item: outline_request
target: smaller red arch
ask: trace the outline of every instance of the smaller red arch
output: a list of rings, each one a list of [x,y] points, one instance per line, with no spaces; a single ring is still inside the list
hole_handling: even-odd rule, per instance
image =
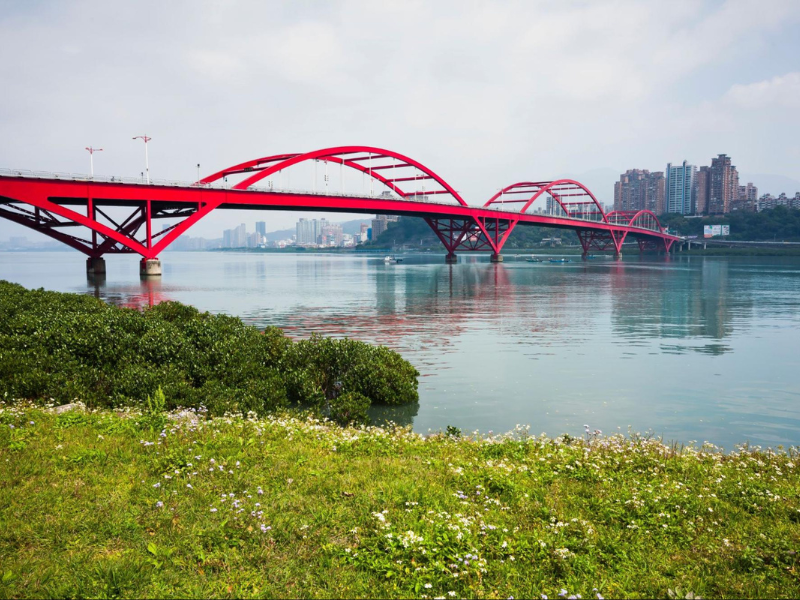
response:
[[[524,213],[540,197],[545,193],[551,196],[562,208],[567,216],[571,218],[583,218],[575,215],[585,214],[598,215],[601,222],[608,222],[606,215],[601,204],[586,186],[577,181],[569,179],[560,179],[560,180],[540,182],[519,182],[508,186],[502,189],[489,199],[483,207],[487,208],[494,204],[525,203],[519,212]],[[518,195],[525,196],[530,193],[532,195],[527,199],[523,198],[519,200],[505,200],[506,195]],[[591,206],[596,210],[588,211],[583,211],[579,209]],[[568,198],[581,198],[590,200],[565,200]]]
[[[665,233],[665,228],[662,227],[658,218],[652,211],[645,209],[632,211],[613,211],[607,215],[609,222],[613,224],[622,225],[644,229],[661,233]],[[654,224],[655,228],[646,226],[648,224]],[[636,224],[637,221],[642,224]]]

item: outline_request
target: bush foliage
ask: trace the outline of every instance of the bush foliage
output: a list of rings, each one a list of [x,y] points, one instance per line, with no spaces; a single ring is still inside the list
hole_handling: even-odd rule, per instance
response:
[[[354,413],[353,421],[363,421],[364,404],[407,404],[418,400],[417,370],[394,351],[352,340],[315,337],[306,341],[293,342],[272,326],[262,332],[230,316],[209,314],[176,302],[165,302],[143,311],[118,308],[88,296],[33,290],[0,280],[0,393],[14,399],[49,400],[64,404],[79,399],[91,407],[114,407],[141,404],[162,389],[167,408],[205,406],[213,416],[230,412],[267,414],[291,404],[310,406],[327,415],[333,411],[339,396],[351,394],[347,410],[336,409],[337,415]]]

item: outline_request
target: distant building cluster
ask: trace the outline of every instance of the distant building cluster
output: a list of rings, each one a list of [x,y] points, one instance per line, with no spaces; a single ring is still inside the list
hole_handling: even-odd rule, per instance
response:
[[[222,248],[222,240],[218,238],[216,239],[209,239],[201,237],[193,237],[186,235],[181,235],[172,242],[168,247],[168,251],[184,251],[207,250]],[[174,226],[170,225],[162,225],[162,234],[170,230]]]
[[[397,216],[380,215],[371,221],[371,225],[362,222],[359,232],[352,234],[343,233],[341,225],[331,223],[324,219],[308,219],[302,218],[297,222],[295,240],[296,246],[309,247],[351,247],[375,239],[388,228],[388,222],[397,221]]]
[[[757,187],[752,183],[740,186],[738,170],[726,154],[721,154],[711,160],[710,166],[696,166],[684,161],[680,164],[668,163],[665,172],[651,172],[647,170],[633,169],[626,171],[614,185],[614,210],[627,211],[650,210],[657,214],[670,213],[698,216],[724,214],[739,210],[752,211],[762,210],[770,203],[759,200]]]
[[[341,224],[333,223],[325,219],[314,219],[300,218],[295,227],[295,234],[283,239],[275,239],[274,233],[268,236],[265,221],[255,222],[255,231],[248,232],[245,222],[232,229],[223,230],[222,239],[208,239],[183,235],[177,238],[170,246],[170,250],[184,251],[191,250],[204,250],[224,248],[279,248],[294,247],[315,248],[352,247],[373,239],[386,230],[389,222],[396,221],[399,217],[382,215],[371,220],[371,225],[365,222],[360,224],[360,230],[354,233],[345,233]],[[165,225],[162,230],[167,231],[173,226]]]
[[[297,246],[310,247],[336,247],[351,246],[355,244],[354,236],[343,233],[341,225],[331,223],[325,219],[309,219],[301,218],[296,225],[296,231],[295,242]]]
[[[789,208],[793,208],[800,209],[800,192],[797,192],[792,198],[785,193],[781,193],[777,198],[767,193],[758,199],[758,211],[776,208],[778,206],[785,206]]]

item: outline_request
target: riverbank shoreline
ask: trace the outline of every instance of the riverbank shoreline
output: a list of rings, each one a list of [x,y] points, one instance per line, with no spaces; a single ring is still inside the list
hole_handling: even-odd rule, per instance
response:
[[[438,249],[416,249],[374,248],[358,250],[331,248],[333,249],[289,249],[232,248],[228,249],[201,250],[189,252],[237,253],[253,254],[300,255],[380,256],[381,258],[387,254],[431,256],[439,256],[443,257],[447,254]],[[768,248],[752,247],[708,247],[707,249],[697,248],[678,250],[673,249],[670,253],[670,257],[677,258],[684,256],[695,256],[792,257],[800,256],[800,248],[794,247],[781,248],[775,247]],[[572,255],[579,256],[584,253],[580,246],[565,246],[561,247],[540,247],[504,249],[502,255],[507,257],[525,255]],[[651,257],[664,255],[664,253],[646,252],[641,255],[637,246],[623,247],[622,257],[643,256]],[[459,257],[482,257],[489,261],[490,253],[482,252],[456,252]],[[594,251],[589,254],[598,257],[614,258],[614,253]]]
[[[454,429],[425,437],[402,428],[343,428],[324,421],[280,415],[266,418],[221,417],[209,419],[193,410],[170,414],[162,424],[135,410],[86,412],[79,405],[63,412],[25,404],[0,406],[0,549],[3,597],[106,596],[127,597],[535,597],[579,594],[583,597],[796,597],[800,526],[796,453],[742,447],[727,455],[711,447],[675,447],[643,436],[608,436],[590,430],[583,438],[530,436],[523,426],[503,436],[472,438]]]

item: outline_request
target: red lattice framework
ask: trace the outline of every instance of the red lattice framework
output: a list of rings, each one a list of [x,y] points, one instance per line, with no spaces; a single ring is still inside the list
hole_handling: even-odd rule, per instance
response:
[[[514,227],[521,223],[576,229],[585,253],[592,250],[620,252],[627,235],[634,235],[642,249],[668,249],[677,238],[667,235],[651,211],[605,213],[594,195],[579,182],[567,179],[541,182],[519,182],[503,188],[481,207],[469,207],[457,191],[431,169],[408,157],[389,150],[366,146],[341,146],[312,152],[266,156],[231,166],[188,186],[132,185],[113,180],[100,182],[89,179],[61,181],[0,177],[0,216],[39,231],[96,259],[108,253],[138,253],[146,259],[154,258],[194,224],[217,208],[251,207],[415,215],[425,219],[452,257],[457,250],[488,251],[498,256]],[[259,183],[301,163],[312,161],[326,165],[325,190],[314,194],[259,188]],[[328,187],[327,168],[350,169],[385,187],[388,194],[357,195]],[[181,220],[159,232],[153,232],[153,220],[168,218]],[[222,190],[220,182],[236,175],[244,179]],[[82,229],[83,237],[72,233]]]
[[[611,226],[606,228],[583,228],[577,224],[575,229],[584,253],[612,251],[619,255],[628,234],[635,235],[641,250],[664,250],[668,252],[674,240],[666,238],[656,215],[649,211],[615,211],[606,215],[601,204],[587,187],[575,180],[562,179],[557,181],[519,182],[503,188],[487,201],[485,207],[502,208],[519,206],[518,211],[521,215],[529,214],[537,200],[545,199],[545,206],[539,205],[536,213],[545,217],[555,217],[600,223]],[[640,236],[638,229],[648,231]],[[654,238],[650,233],[661,234]]]
[[[137,253],[146,258],[153,254],[152,249],[181,224],[174,224],[157,232],[153,232],[152,220],[171,218],[186,219],[197,213],[199,206],[157,206],[149,200],[133,201],[128,214],[123,218],[111,218],[107,207],[98,206],[90,196],[86,201],[86,216],[48,199],[28,197],[23,205],[8,198],[0,199],[0,216],[16,223],[33,229],[67,245],[93,258],[98,258],[106,254],[116,254]],[[80,237],[67,232],[76,228],[88,228],[90,234],[86,237]]]

